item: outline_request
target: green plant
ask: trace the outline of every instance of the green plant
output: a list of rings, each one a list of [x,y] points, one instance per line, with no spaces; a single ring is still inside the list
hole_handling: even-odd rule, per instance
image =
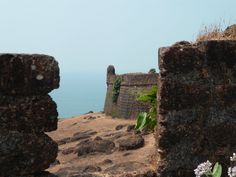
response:
[[[221,177],[222,171],[222,166],[217,162],[214,166],[212,173],[211,172],[212,177]]]
[[[137,100],[140,101],[148,103],[151,105],[150,109],[148,113],[144,112],[139,113],[136,124],[135,128],[139,130],[146,128],[149,130],[153,131],[157,123],[157,118],[156,120],[157,114],[157,86],[153,86],[149,91],[142,93],[138,96]]]
[[[156,73],[156,69],[155,68],[151,68],[148,73],[153,74],[151,73]]]
[[[155,127],[157,123],[156,119],[152,118],[149,114],[145,112],[140,112],[142,113],[138,113],[140,114],[138,115],[136,124],[135,128],[139,130],[143,130],[141,129],[146,128],[149,130],[154,130]]]
[[[112,101],[113,103],[117,103],[118,97],[120,92],[120,88],[122,80],[122,78],[121,77],[117,77],[114,82],[113,84],[112,95]]]

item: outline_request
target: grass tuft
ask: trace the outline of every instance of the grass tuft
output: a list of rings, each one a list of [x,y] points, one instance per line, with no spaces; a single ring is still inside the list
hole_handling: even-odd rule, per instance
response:
[[[223,28],[221,23],[212,25],[206,26],[204,26],[202,30],[198,33],[196,41],[198,42],[200,41],[213,40],[236,40],[236,24],[229,26],[224,30],[221,28]]]

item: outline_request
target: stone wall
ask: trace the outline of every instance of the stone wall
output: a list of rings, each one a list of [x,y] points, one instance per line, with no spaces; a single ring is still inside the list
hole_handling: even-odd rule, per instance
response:
[[[149,111],[150,105],[136,100],[139,93],[149,90],[152,86],[157,86],[158,79],[158,75],[157,73],[151,74],[138,73],[130,74],[116,75],[115,73],[115,69],[113,66],[109,66],[107,72],[107,91],[104,109],[104,112],[108,115],[112,116],[113,117],[132,118],[136,118],[139,112],[146,111],[147,113],[148,109]],[[120,90],[120,92],[116,103],[115,104],[112,100],[112,93],[114,81],[118,78],[122,79]]]
[[[57,123],[58,119],[57,106],[48,94],[50,91],[59,87],[59,69],[58,64],[53,57],[45,55],[10,54],[0,54],[0,177],[51,177],[55,176],[44,171],[46,169],[54,162],[57,156],[58,146],[59,145],[43,132],[49,132],[57,129]]]
[[[229,165],[229,158],[236,149],[236,50],[236,41],[206,41],[193,44],[186,42],[181,42],[169,47],[159,49],[160,84],[159,109],[159,113],[157,131],[157,141],[158,163],[157,172],[160,177],[191,177],[195,176],[193,172],[197,165],[208,160],[214,163],[219,161],[223,166],[223,177],[227,176],[227,168]]]

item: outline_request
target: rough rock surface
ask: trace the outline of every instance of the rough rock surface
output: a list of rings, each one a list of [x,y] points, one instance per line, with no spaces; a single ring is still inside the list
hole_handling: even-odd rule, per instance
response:
[[[6,131],[0,130],[0,176],[7,177],[12,175],[13,176],[17,174],[18,176],[23,175],[31,174],[37,172],[43,171],[43,170],[48,168],[52,162],[56,159],[57,153],[57,144],[46,135],[42,133],[34,134],[22,133],[15,131]]]
[[[122,138],[118,141],[119,146],[119,150],[131,150],[140,148],[144,146],[144,140],[142,136],[140,135],[133,135],[129,136]]]
[[[46,171],[42,171],[44,172],[41,172],[33,174],[22,176],[10,176],[13,177],[59,177],[57,175],[50,173]]]
[[[50,96],[46,95],[47,96],[26,96],[28,97],[20,96],[0,96],[0,129],[10,130],[14,130],[26,132],[45,132],[52,131],[57,129],[58,114],[56,108],[57,108],[56,103],[52,100]]]
[[[230,38],[231,39],[235,39],[236,35],[236,24],[235,24],[233,25],[232,25],[228,27],[227,27],[223,33],[223,37]]]
[[[73,142],[80,140],[87,139],[91,137],[93,135],[97,134],[97,132],[89,130],[82,132],[78,132],[74,133],[72,137],[68,137],[61,139],[57,141],[58,145],[60,145]]]
[[[52,56],[33,54],[34,55],[22,54],[0,54],[0,92],[4,94],[11,95],[43,95],[49,93],[50,91],[59,87],[59,67],[57,62]]]
[[[127,133],[127,127],[134,124],[136,120],[113,119],[100,113],[95,113],[87,115],[83,115],[79,117],[63,119],[59,121],[58,130],[47,134],[58,142],[66,138],[66,143],[59,144],[59,151],[57,159],[60,163],[58,164],[54,163],[48,170],[59,177],[155,177],[155,170],[156,166],[154,152],[155,154],[154,138],[153,134],[141,135],[145,141],[144,146],[130,150],[128,148],[121,151],[119,149],[119,141],[123,139],[128,139],[132,137],[141,137],[137,135],[135,130],[131,129]],[[73,137],[75,134],[85,138],[79,138],[74,141],[69,141],[72,139],[67,137]],[[117,125],[123,125],[123,129],[116,130]],[[88,117],[96,117],[96,119],[88,119]]]
[[[143,177],[149,174],[150,177],[152,177],[156,176],[155,172],[151,171],[145,171],[144,169],[148,167],[147,164],[146,164],[139,162],[130,161],[128,162],[120,163],[106,169],[105,172],[110,175],[117,175],[122,176],[123,173],[128,171],[129,173],[125,175],[128,176],[143,176]],[[135,174],[137,175],[134,175]]]
[[[98,140],[94,139],[96,140],[86,140],[79,143],[76,151],[77,151],[78,156],[86,155],[89,154],[93,154],[98,152],[103,153],[112,153],[112,152],[115,147],[115,143],[109,140],[104,140],[102,139]]]
[[[54,162],[57,156],[58,146],[53,140],[44,133],[57,129],[57,116],[58,116],[56,103],[51,98],[48,94],[51,90],[59,87],[59,69],[58,64],[53,57],[45,55],[11,54],[0,54],[0,177],[56,177],[54,175],[44,171],[46,169]]]
[[[160,80],[159,115],[157,132],[157,145],[159,161],[158,162],[158,175],[161,177],[190,177],[195,176],[193,172],[197,165],[208,160],[214,163],[219,161],[223,166],[223,176],[227,176],[226,170],[229,165],[229,157],[236,149],[236,118],[235,120],[236,109],[236,41],[206,41],[195,44],[177,45],[159,49]]]

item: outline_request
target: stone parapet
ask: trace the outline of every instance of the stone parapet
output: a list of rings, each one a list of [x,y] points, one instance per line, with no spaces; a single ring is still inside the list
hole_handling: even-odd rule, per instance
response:
[[[172,46],[159,49],[160,84],[159,89],[160,93],[159,98],[159,113],[157,131],[157,150],[159,159],[157,170],[160,177],[190,177],[195,176],[193,171],[199,164],[208,160],[212,162],[218,162],[223,165],[223,176],[227,176],[227,168],[229,165],[229,158],[232,153],[236,151],[236,118],[235,120],[236,111],[236,41],[205,41],[194,44],[186,43],[178,43]]]
[[[57,123],[58,119],[57,106],[48,94],[52,90],[59,87],[59,69],[57,61],[52,56],[33,54],[35,55],[21,54],[0,54],[0,170],[0,177],[27,177],[54,176],[49,173],[43,171],[46,169],[54,162],[57,156],[58,146],[51,138],[47,136],[44,132],[52,131],[57,129]]]

